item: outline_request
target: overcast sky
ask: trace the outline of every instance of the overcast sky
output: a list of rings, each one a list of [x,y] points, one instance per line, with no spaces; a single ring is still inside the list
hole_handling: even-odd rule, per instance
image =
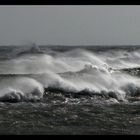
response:
[[[22,6],[4,6],[0,5],[0,45],[7,45],[22,44],[31,41],[35,42],[38,44],[52,44],[57,45],[55,44],[66,45],[96,45],[94,44],[103,45],[140,44],[140,6],[131,6],[133,5],[127,6],[118,5],[110,6],[112,5],[106,6],[99,6],[95,5],[85,6],[78,6],[74,5],[60,6],[61,5],[55,6],[28,6],[30,5]]]

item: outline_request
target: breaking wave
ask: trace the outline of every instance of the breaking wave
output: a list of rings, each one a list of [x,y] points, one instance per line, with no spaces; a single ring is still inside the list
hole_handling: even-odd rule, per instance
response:
[[[31,48],[29,51],[25,51],[18,53],[13,57],[9,59],[4,60],[0,60],[0,101],[9,101],[13,102],[22,101],[34,101],[42,99],[48,94],[56,94],[60,93],[70,98],[91,97],[99,96],[105,99],[115,99],[119,102],[127,102],[132,101],[139,100],[140,94],[140,80],[139,76],[140,64],[140,50],[134,50],[130,51],[126,49],[120,50],[116,50],[112,49],[103,51],[93,51],[86,49],[75,48],[73,49],[69,49],[66,51],[58,51],[51,49],[48,52],[48,48],[37,48],[35,49]]]
[[[44,91],[43,87],[39,82],[35,80],[30,78],[21,77],[19,78],[13,78],[15,79],[11,78],[4,79],[1,81],[0,88],[0,101],[8,101],[12,102],[25,101],[35,101],[40,100],[43,96]]]

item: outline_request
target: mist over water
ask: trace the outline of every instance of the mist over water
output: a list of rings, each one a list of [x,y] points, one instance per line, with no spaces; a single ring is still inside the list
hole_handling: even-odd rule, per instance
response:
[[[111,47],[103,46],[38,46],[34,44],[30,45],[20,46],[1,46],[0,49],[0,126],[0,134],[75,134],[139,134],[139,118],[140,110],[139,112],[140,96],[140,46],[116,46],[118,47],[110,46]]]
[[[1,67],[0,70],[0,76],[2,77],[0,81],[0,97],[5,99],[5,97],[11,97],[12,100],[18,98],[18,101],[22,100],[33,99],[31,98],[39,99],[43,98],[43,95],[46,94],[43,89],[49,88],[59,90],[63,90],[63,92],[68,91],[71,93],[78,94],[83,91],[89,92],[91,95],[101,95],[106,96],[109,98],[113,98],[118,101],[127,102],[127,97],[133,94],[138,92],[140,88],[140,79],[138,75],[133,75],[120,70],[127,68],[128,69],[139,68],[140,64],[140,50],[138,49],[130,51],[129,48],[116,50],[112,49],[106,50],[107,49],[102,50],[104,51],[93,48],[96,50],[90,50],[85,47],[81,48],[71,47],[68,48],[59,46],[60,47],[57,51],[52,47],[44,47],[34,46],[30,47],[26,45],[24,48],[18,47],[18,49],[13,47],[13,53],[11,56],[9,55],[8,59],[0,60]],[[132,90],[133,88],[133,92],[129,92]],[[55,95],[55,90],[53,90],[53,91]],[[58,50],[61,49],[61,51]]]

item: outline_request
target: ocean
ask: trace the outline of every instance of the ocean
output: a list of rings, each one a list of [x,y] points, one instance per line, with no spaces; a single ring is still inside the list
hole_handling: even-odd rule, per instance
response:
[[[41,45],[38,46],[34,44],[33,45],[13,46],[1,46],[0,49],[0,123],[0,134],[9,135],[9,134],[22,135],[37,135],[41,134],[46,135],[106,135],[140,134],[140,111],[139,107],[140,103],[140,46],[136,45],[116,46],[81,46]]]

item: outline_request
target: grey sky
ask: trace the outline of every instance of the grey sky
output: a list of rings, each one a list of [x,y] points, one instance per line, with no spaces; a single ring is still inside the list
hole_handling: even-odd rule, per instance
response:
[[[0,45],[21,44],[25,43],[27,41],[33,41],[39,44],[52,44],[57,45],[55,44],[70,45],[96,45],[94,44],[103,45],[134,44],[140,44],[140,6],[114,6],[99,6],[95,5],[89,6],[46,6],[28,6],[30,5],[24,6],[4,6],[0,5]]]

